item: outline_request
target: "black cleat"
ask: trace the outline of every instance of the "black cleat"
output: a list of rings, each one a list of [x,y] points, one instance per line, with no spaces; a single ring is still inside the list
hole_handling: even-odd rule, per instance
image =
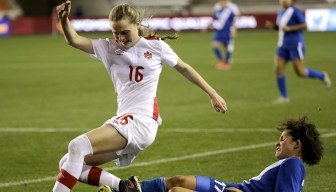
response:
[[[140,183],[137,177],[136,176],[132,176],[130,177],[126,180],[124,180],[120,181],[119,188],[119,192],[142,192]]]

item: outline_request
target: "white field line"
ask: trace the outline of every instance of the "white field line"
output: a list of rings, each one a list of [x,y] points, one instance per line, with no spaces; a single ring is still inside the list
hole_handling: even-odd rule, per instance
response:
[[[210,151],[202,153],[197,153],[184,156],[168,158],[155,160],[146,162],[142,162],[131,164],[130,166],[124,167],[113,167],[107,168],[104,170],[110,171],[124,169],[128,169],[134,167],[140,167],[149,166],[157,164],[167,163],[172,162],[184,160],[204,157],[221,154],[246,150],[267,147],[273,146],[275,142],[269,142],[265,143],[250,145],[239,147],[229,148],[220,150]],[[42,182],[55,180],[56,176],[49,176],[47,177],[34,179],[30,180],[16,181],[12,182],[0,183],[0,188],[2,188],[14,186],[23,185]],[[323,134],[322,137],[327,138],[336,136],[336,132],[333,133]]]
[[[277,132],[277,128],[159,128],[159,132],[171,132],[190,133],[192,132],[199,133],[205,132],[210,133],[233,132]],[[86,132],[92,129],[88,128],[0,128],[0,132],[13,132],[20,133],[45,132],[49,132],[53,133],[62,132]],[[319,131],[324,132],[330,132],[334,130],[336,130],[336,128],[320,128]]]

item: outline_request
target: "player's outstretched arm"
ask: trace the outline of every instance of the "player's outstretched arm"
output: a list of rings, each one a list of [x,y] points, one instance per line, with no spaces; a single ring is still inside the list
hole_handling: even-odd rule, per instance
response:
[[[89,39],[79,35],[77,33],[72,27],[68,18],[69,15],[71,10],[71,1],[67,1],[57,6],[56,9],[59,18],[66,42],[68,44],[74,47],[90,54],[94,54],[92,43],[93,42]]]
[[[277,31],[279,30],[278,26],[273,24],[270,20],[266,20],[265,25],[265,27],[269,29],[273,29]]]
[[[284,31],[298,31],[307,29],[307,24],[305,23],[300,24],[291,26],[285,26],[281,29]]]
[[[189,80],[198,86],[208,94],[211,100],[212,105],[217,112],[220,112],[225,113],[227,110],[227,105],[225,101],[209,84],[203,79],[199,73],[194,70],[191,66],[187,64],[179,58],[177,64],[174,68]]]

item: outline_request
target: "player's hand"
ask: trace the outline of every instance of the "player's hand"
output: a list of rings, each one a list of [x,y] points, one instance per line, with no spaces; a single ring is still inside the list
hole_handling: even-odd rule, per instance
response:
[[[202,27],[201,32],[204,33],[208,32],[208,28],[203,28]]]
[[[230,192],[244,192],[234,187],[230,187],[225,189],[227,190],[225,191]]]
[[[227,105],[225,101],[221,96],[216,93],[212,96],[211,97],[211,101],[212,105],[214,108],[216,112],[218,112],[225,113],[227,110]]]
[[[291,31],[291,28],[289,26],[285,26],[281,29],[286,32]]]
[[[70,13],[71,7],[71,1],[67,0],[67,1],[61,4],[56,7],[57,14],[59,19],[62,20],[68,17]]]
[[[265,26],[266,28],[271,29],[275,26],[274,25],[271,21],[267,20],[266,19]]]

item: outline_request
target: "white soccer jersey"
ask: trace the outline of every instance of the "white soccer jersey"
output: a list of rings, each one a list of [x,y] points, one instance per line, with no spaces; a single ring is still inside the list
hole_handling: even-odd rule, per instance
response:
[[[178,57],[168,44],[158,39],[151,39],[141,38],[133,47],[126,49],[121,48],[114,39],[106,39],[92,40],[94,52],[93,57],[102,61],[113,82],[117,96],[118,107],[117,116],[128,114],[144,114],[158,121],[159,117],[159,110],[156,95],[157,88],[160,74],[162,70],[162,64],[165,63],[169,66],[174,67],[177,63]]]

